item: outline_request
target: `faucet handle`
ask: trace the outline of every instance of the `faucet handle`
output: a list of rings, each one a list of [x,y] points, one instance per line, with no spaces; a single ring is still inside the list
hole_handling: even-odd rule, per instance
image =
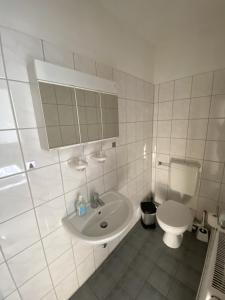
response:
[[[90,204],[91,202],[91,207],[93,208],[97,208],[98,207],[98,203],[99,195],[97,192],[92,192],[91,199]]]
[[[99,193],[97,192],[93,192],[92,195],[93,199],[95,200],[99,199]]]

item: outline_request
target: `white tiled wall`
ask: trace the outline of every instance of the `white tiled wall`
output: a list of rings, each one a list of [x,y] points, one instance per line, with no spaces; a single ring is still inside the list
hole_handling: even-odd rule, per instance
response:
[[[1,39],[0,58],[0,99],[1,103],[0,116],[0,272],[0,299],[15,300],[21,299],[28,300],[44,299],[48,300],[57,299],[68,299],[76,290],[94,271],[114,248],[118,240],[111,242],[106,249],[82,244],[75,238],[66,233],[60,220],[74,209],[74,202],[79,191],[86,197],[90,197],[90,193],[95,190],[101,193],[113,188],[118,190],[129,197],[136,207],[140,201],[151,189],[151,159],[153,119],[153,84],[144,81],[66,49],[62,49],[51,44],[12,30],[0,28]],[[35,119],[30,87],[32,83],[28,75],[27,68],[34,58],[43,59],[61,65],[79,70],[102,77],[115,80],[119,86],[119,117],[120,137],[116,139],[117,147],[112,149],[112,140],[87,144],[66,149],[47,151],[40,147],[37,127],[41,130],[42,123]],[[79,172],[67,165],[67,160],[76,155],[85,155],[89,163],[87,170],[83,172]],[[101,145],[106,152],[107,159],[104,165],[96,164],[89,156],[99,150]],[[167,93],[171,93],[171,85],[167,86],[162,93],[162,99],[167,99]],[[160,113],[163,119],[168,113],[162,106]],[[35,168],[30,171],[29,166],[30,161],[35,164]],[[216,106],[213,111],[217,113]],[[221,83],[217,86],[221,89]],[[207,166],[204,173],[207,174]],[[137,220],[133,219],[132,224]]]
[[[168,185],[168,167],[158,165],[158,161],[169,162],[171,158],[178,158],[197,161],[202,165],[200,183],[197,193],[197,215],[199,218],[204,209],[215,212],[217,205],[224,209],[225,203],[225,175],[224,171],[225,155],[225,70],[216,70],[218,71],[199,74],[160,84],[155,86],[154,104],[153,153],[153,171],[152,175],[153,181],[153,188],[155,192],[157,201],[160,202],[171,197]]]

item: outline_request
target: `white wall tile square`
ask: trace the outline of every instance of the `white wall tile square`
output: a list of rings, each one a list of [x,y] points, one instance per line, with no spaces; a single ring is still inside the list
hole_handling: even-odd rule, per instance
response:
[[[39,242],[22,252],[17,255],[8,261],[8,264],[11,271],[14,279],[17,285],[18,286],[23,285],[22,284],[33,276],[41,271],[46,267],[46,263],[44,254],[41,242]]]
[[[115,169],[116,165],[116,153],[115,148],[112,148],[107,150],[106,149],[105,154],[107,158],[104,164],[104,173],[107,173]]]
[[[94,257],[92,252],[77,268],[77,272],[79,285],[80,286],[92,275],[95,270],[94,261]]]
[[[170,137],[171,133],[171,121],[158,121],[157,128],[157,136],[160,137]]]
[[[208,179],[209,180],[221,182],[222,180],[223,175],[224,167],[223,163],[214,162],[210,161],[204,161],[202,169],[202,178]]]
[[[202,159],[204,155],[204,153],[205,141],[201,140],[187,140],[187,144],[186,155],[191,158],[200,159]]]
[[[37,168],[56,163],[59,161],[58,154],[57,150],[51,150],[51,151],[43,149],[43,148],[40,143],[39,135],[43,136],[45,133],[44,129],[40,128],[42,129],[28,129],[20,130],[19,132],[25,161],[27,169],[29,170],[29,168],[30,162],[34,163],[35,167]]]
[[[159,109],[158,116],[158,120],[167,120],[172,119],[172,102],[162,102],[164,103],[159,103]]]
[[[188,138],[191,139],[206,139],[207,127],[208,123],[208,119],[201,119],[199,120],[189,120],[188,129]]]
[[[199,97],[211,95],[212,91],[213,73],[211,72],[207,73],[200,74],[193,76],[192,91],[192,97]]]
[[[128,144],[127,146],[128,156],[128,160],[127,160],[129,163],[135,160],[137,156],[137,154],[136,143],[131,143],[133,144]]]
[[[119,118],[119,122],[122,123],[126,122],[126,100],[124,99],[120,99],[119,97],[118,102],[118,108]]]
[[[208,118],[209,114],[210,104],[210,97],[201,97],[199,98],[193,98],[191,99],[190,108],[190,119],[197,119],[204,118]]]
[[[16,131],[14,130],[10,130],[6,131],[0,131],[0,178],[3,177],[19,173],[23,171],[24,171],[24,166],[22,158],[22,155]]]
[[[30,299],[34,300],[38,300],[42,298],[44,296],[52,289],[52,285],[49,273],[47,269],[45,269],[28,281],[21,287],[19,289],[20,292],[23,300],[30,300]]]
[[[126,132],[127,143],[130,143],[135,142],[136,138],[136,123],[127,123]]]
[[[74,69],[73,53],[70,51],[69,50],[57,47],[49,42],[43,41],[44,56],[45,60],[51,63]]]
[[[118,167],[120,167],[126,164],[127,164],[128,160],[128,147],[126,144],[125,146],[121,146],[116,148],[117,166]]]
[[[69,250],[57,259],[52,263],[49,266],[50,273],[53,281],[53,284],[56,285],[61,281],[75,269],[74,261],[72,249],[71,249]]]
[[[188,119],[189,112],[190,100],[191,99],[183,99],[185,100],[181,100],[175,101],[173,103],[173,119]]]
[[[103,175],[103,165],[99,163],[91,157],[93,156],[91,155],[86,157],[86,160],[88,164],[88,169],[87,167],[86,172],[87,180],[88,182],[93,180]]]
[[[123,145],[127,143],[127,124],[125,123],[119,123],[119,134],[118,143],[119,145]]]
[[[31,89],[35,89],[37,94],[37,86],[34,84],[19,82],[10,81],[9,84],[10,91],[14,108],[16,117],[17,123],[18,128],[31,128],[44,125],[44,120],[41,121],[40,118],[36,118],[31,91]],[[37,119],[38,121],[35,120]]]
[[[128,169],[127,165],[126,165],[122,167],[117,169],[117,174],[118,188],[119,190],[125,186],[126,186],[128,179]]]
[[[62,196],[50,201],[49,201],[44,204],[41,205],[36,208],[36,212],[39,226],[42,238],[44,236],[45,236],[62,225],[62,218],[66,216],[66,211],[65,207],[64,196]]]
[[[176,139],[178,138],[172,138],[171,141],[171,146],[170,151],[172,155],[179,156],[184,156],[185,154],[186,143],[186,139],[180,139],[182,138]]]
[[[93,254],[93,246],[91,244],[85,243],[82,241],[78,241],[74,247],[74,253],[76,264],[79,265],[91,254]]]
[[[7,177],[8,178],[2,178],[0,182],[0,222],[3,222],[21,213],[31,209],[33,205],[27,181],[25,174],[19,174],[19,175]]]
[[[128,174],[128,180],[134,180],[136,178],[137,174],[137,165],[135,161],[133,162],[128,164],[128,170],[127,168]]]
[[[174,138],[186,138],[187,136],[188,124],[188,120],[173,120],[172,123],[172,128],[171,137]]]
[[[74,272],[73,272],[68,276],[61,282],[56,286],[56,291],[58,299],[59,300],[66,300],[70,298],[78,288],[78,281]]]
[[[220,185],[218,182],[216,182],[205,180],[201,180],[200,189],[200,196],[206,197],[215,201],[217,201],[218,197],[219,197]]]
[[[83,172],[78,171],[66,162],[63,162],[61,165],[62,170],[63,182],[65,192],[67,192],[77,188],[85,184],[86,180],[85,171]],[[76,180],[73,179],[76,178]]]
[[[192,77],[186,77],[181,79],[175,80],[174,100],[175,99],[181,99],[190,98],[191,94],[191,91]]]
[[[157,152],[160,153],[169,154],[170,150],[170,139],[168,138],[157,138]]]
[[[33,62],[33,59],[43,59],[41,41],[37,39],[27,35],[9,29],[5,29],[1,28],[2,43],[7,75],[8,79],[10,79],[29,82],[30,80],[28,73],[27,66]]]
[[[43,244],[45,252],[46,257],[49,264],[71,247],[71,238],[67,231],[65,231],[64,227],[62,227],[60,228],[43,238]]]
[[[12,109],[9,95],[8,90],[7,82],[4,80],[0,80],[0,95],[1,101],[0,120],[0,129],[10,129],[15,128],[15,126]]]
[[[210,118],[225,118],[225,95],[217,95],[212,97],[212,101],[210,111]]]
[[[221,140],[221,141],[225,140],[225,119],[210,119],[209,122],[208,126],[207,139],[210,140]]]
[[[169,81],[171,82],[167,82],[160,84],[159,91],[159,102],[168,101],[173,99],[174,85],[174,81]]]
[[[220,94],[225,94],[225,69],[220,70],[216,71],[214,73],[213,92],[213,95]]]
[[[3,299],[11,293],[16,289],[15,285],[12,279],[8,269],[5,263],[4,263],[0,265],[0,279],[1,277],[0,284],[0,292],[1,290],[0,298],[1,300]]]
[[[225,162],[225,142],[219,141],[206,141],[205,155],[205,159],[208,160],[220,162]]]
[[[104,186],[105,192],[116,188],[117,186],[117,173],[115,170],[106,174],[104,174]]]
[[[19,252],[23,250],[40,239],[40,238],[36,221],[35,216],[33,211],[29,211],[10,220],[0,224],[0,231],[1,243],[2,249],[4,254],[7,259],[13,256]],[[26,224],[26,226],[23,225]],[[29,230],[26,229],[29,228]]]
[[[63,194],[62,180],[61,178],[60,167],[58,164],[54,164],[56,165],[53,165],[38,169],[35,169],[29,172],[28,175],[31,188],[31,190],[34,202],[35,205],[39,205],[58,196]]]
[[[136,122],[136,102],[134,101],[127,101],[126,110],[126,118],[127,122]]]

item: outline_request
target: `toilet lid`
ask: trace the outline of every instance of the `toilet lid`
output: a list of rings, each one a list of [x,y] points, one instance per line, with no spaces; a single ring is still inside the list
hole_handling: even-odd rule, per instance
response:
[[[191,218],[192,220],[190,209],[184,205],[179,203],[172,200],[168,200],[158,207],[157,213],[157,217],[168,226],[177,227],[181,227],[186,226],[191,223]]]

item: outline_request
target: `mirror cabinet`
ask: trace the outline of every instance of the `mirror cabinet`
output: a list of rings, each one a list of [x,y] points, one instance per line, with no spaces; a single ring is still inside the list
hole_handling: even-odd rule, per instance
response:
[[[118,111],[118,97],[115,95],[97,92],[83,89],[38,81],[40,91],[42,108],[45,122],[49,150],[50,149],[89,142],[116,137],[119,136]]]

